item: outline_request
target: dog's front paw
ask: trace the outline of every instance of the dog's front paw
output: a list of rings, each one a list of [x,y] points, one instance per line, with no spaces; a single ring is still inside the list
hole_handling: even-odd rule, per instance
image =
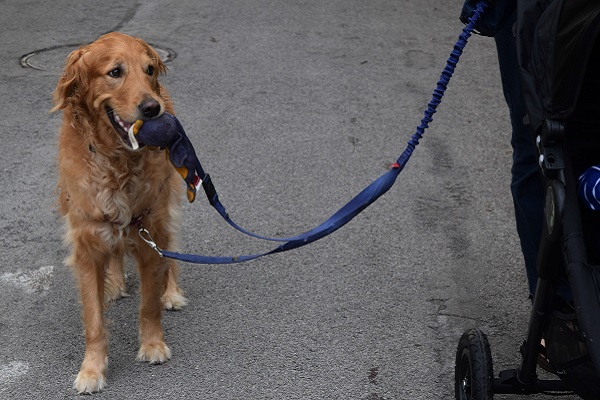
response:
[[[142,344],[138,353],[136,360],[142,362],[148,362],[151,364],[159,364],[163,363],[167,361],[171,358],[171,352],[168,346],[163,342],[155,342],[148,344]]]
[[[80,370],[74,382],[73,388],[79,393],[82,394],[86,393],[89,394],[102,391],[106,386],[106,379],[103,373],[98,371],[88,370]]]

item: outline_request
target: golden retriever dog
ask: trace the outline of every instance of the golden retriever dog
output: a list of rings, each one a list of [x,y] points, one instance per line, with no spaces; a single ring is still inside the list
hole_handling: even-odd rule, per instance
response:
[[[63,114],[58,143],[58,207],[66,223],[65,241],[70,246],[70,254],[65,262],[73,271],[79,285],[85,334],[85,355],[73,387],[80,393],[100,392],[106,384],[108,336],[105,318],[105,308],[109,302],[127,295],[124,274],[124,256],[130,254],[136,260],[140,281],[139,339],[140,345],[137,360],[152,363],[164,363],[171,357],[171,352],[165,341],[161,325],[162,309],[178,309],[188,303],[177,283],[177,264],[171,260],[163,259],[138,236],[139,226],[147,229],[160,248],[173,249],[180,218],[180,205],[183,188],[181,179],[169,161],[165,151],[147,146],[134,151],[128,138],[128,129],[137,119],[146,120],[161,116],[164,111],[173,112],[171,101],[157,78],[167,70],[156,52],[141,39],[114,32],[102,36],[97,40],[72,52],[67,58],[64,70],[54,93],[54,111],[62,110]]]

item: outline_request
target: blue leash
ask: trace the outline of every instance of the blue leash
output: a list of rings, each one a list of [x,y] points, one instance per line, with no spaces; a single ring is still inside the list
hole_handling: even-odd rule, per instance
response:
[[[285,238],[271,238],[255,234],[244,229],[232,221],[219,199],[218,195],[209,175],[205,173],[199,162],[196,158],[196,169],[210,203],[231,226],[243,233],[253,237],[265,240],[285,242],[269,252],[250,255],[234,256],[209,256],[179,253],[160,249],[153,241],[148,231],[142,228],[139,232],[140,236],[155,250],[162,256],[184,262],[200,264],[225,264],[240,263],[256,259],[265,256],[295,249],[316,241],[338,230],[390,189],[399,174],[404,168],[423,135],[425,130],[433,119],[433,115],[441,101],[448,84],[454,72],[455,68],[478,19],[488,5],[487,1],[483,0],[477,6],[470,19],[458,39],[437,84],[420,124],[410,139],[406,148],[389,171],[374,181],[322,224],[309,231],[296,236]]]

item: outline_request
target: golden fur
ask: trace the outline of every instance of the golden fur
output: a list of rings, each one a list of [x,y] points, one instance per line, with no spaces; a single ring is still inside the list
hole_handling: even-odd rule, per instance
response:
[[[85,355],[74,385],[76,391],[89,393],[102,390],[106,383],[108,337],[104,313],[107,302],[126,296],[124,273],[124,256],[129,253],[136,259],[140,278],[141,295],[138,360],[162,364],[172,356],[165,342],[161,324],[162,308],[179,309],[187,302],[177,284],[177,264],[171,260],[161,258],[138,237],[138,228],[130,223],[138,217],[161,249],[173,249],[179,223],[180,205],[183,185],[163,150],[148,147],[132,150],[124,130],[119,128],[117,120],[126,128],[137,119],[147,119],[159,116],[165,111],[173,112],[170,100],[157,78],[167,70],[156,52],[142,40],[114,32],[102,36],[94,42],[75,50],[68,56],[63,74],[54,93],[54,111],[63,110],[58,146],[58,187],[59,209],[67,224],[66,241],[71,250],[66,262],[72,269],[79,283],[85,339]]]

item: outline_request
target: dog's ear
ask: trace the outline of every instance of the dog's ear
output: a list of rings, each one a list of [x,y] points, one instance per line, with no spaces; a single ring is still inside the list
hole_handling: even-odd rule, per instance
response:
[[[53,102],[54,106],[51,110],[51,112],[57,111],[65,108],[70,104],[77,103],[82,96],[87,92],[89,69],[83,61],[83,56],[86,52],[86,47],[82,47],[70,53],[66,60],[64,70],[62,75],[53,94]]]

